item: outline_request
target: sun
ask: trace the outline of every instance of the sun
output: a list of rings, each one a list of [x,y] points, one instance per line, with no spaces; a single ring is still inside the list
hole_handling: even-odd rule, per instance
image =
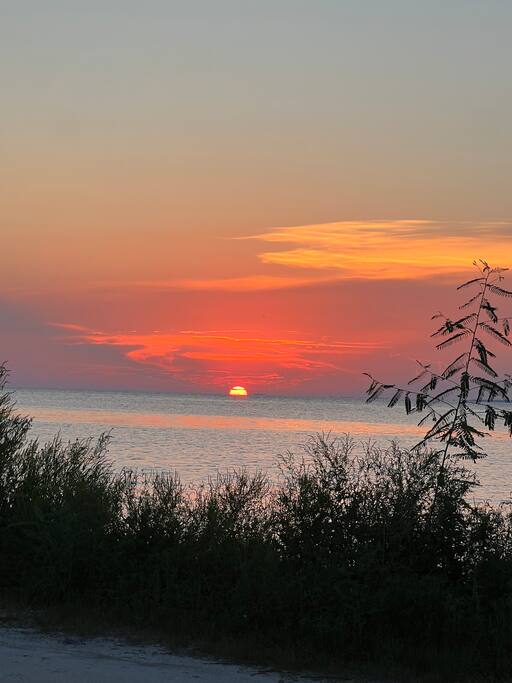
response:
[[[233,386],[229,391],[229,395],[231,396],[244,397],[248,396],[248,392],[247,391],[244,387],[240,386]]]

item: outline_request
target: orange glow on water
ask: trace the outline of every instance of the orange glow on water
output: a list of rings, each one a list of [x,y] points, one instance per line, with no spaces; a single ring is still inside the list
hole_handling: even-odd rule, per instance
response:
[[[229,394],[231,396],[246,397],[248,394],[247,390],[244,387],[240,386],[234,386],[234,387],[230,389]]]
[[[212,415],[138,412],[134,413],[103,409],[44,408],[31,406],[30,411],[36,422],[43,422],[60,425],[65,424],[79,424],[137,428],[166,429],[230,430],[257,431],[273,431],[284,432],[295,431],[309,434],[318,432],[349,433],[353,435],[374,436],[389,436],[399,433],[416,436],[422,433],[422,429],[414,424],[405,424],[401,422],[361,422],[350,420],[263,417],[216,414]],[[492,438],[507,439],[506,435],[499,433]]]

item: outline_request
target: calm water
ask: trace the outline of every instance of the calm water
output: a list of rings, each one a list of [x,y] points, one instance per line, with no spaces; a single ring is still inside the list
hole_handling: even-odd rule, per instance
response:
[[[111,429],[113,437],[110,447],[110,455],[117,467],[155,468],[177,470],[183,481],[202,480],[219,471],[242,466],[274,472],[276,454],[291,450],[299,451],[309,434],[329,431],[334,434],[349,432],[358,440],[373,439],[384,446],[396,438],[404,445],[414,445],[424,431],[417,427],[412,416],[406,416],[397,408],[388,410],[384,404],[365,405],[363,400],[320,398],[274,398],[254,396],[244,399],[218,396],[178,395],[120,392],[25,390],[15,391],[19,409],[34,417],[33,434],[46,441],[59,431],[64,439],[92,436]],[[488,442],[489,458],[474,465],[469,463],[477,472],[482,484],[476,496],[497,503],[510,499],[512,488],[512,442],[504,431],[498,431]]]

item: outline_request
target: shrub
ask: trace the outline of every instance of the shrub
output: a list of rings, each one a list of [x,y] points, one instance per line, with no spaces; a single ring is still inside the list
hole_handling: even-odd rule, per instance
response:
[[[157,626],[163,634],[242,640],[279,652],[294,652],[298,663],[354,662],[434,673],[446,681],[484,672],[494,680],[512,675],[512,524],[506,510],[468,504],[468,495],[476,482],[468,470],[448,459],[441,482],[438,477],[441,453],[423,449],[413,454],[394,445],[384,451],[371,443],[360,447],[350,438],[311,437],[301,457],[289,453],[281,459],[281,478],[273,483],[264,475],[233,472],[192,487],[184,487],[175,474],[141,475],[132,471],[117,472],[106,458],[107,439],[63,444],[58,438],[43,446],[29,439],[30,420],[16,416],[12,398],[4,393],[0,401],[0,591],[6,596],[41,606],[74,605],[78,610],[96,606],[125,622]]]

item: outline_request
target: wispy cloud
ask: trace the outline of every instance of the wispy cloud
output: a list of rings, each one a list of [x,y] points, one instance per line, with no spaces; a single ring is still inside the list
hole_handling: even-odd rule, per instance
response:
[[[285,384],[289,386],[299,384],[323,373],[332,373],[342,370],[341,363],[344,357],[355,354],[364,354],[386,345],[369,341],[311,340],[291,338],[272,338],[236,335],[230,332],[208,332],[191,331],[165,332],[157,331],[148,333],[128,332],[109,333],[85,328],[75,324],[56,324],[66,334],[64,338],[66,342],[115,347],[130,361],[156,368],[187,384],[206,387],[223,387],[232,383],[245,382],[251,387]]]
[[[102,288],[145,289],[155,291],[170,291],[175,290],[198,291],[225,291],[242,292],[275,290],[306,286],[332,280],[333,276],[293,276],[289,275],[277,276],[260,274],[228,278],[210,278],[151,280],[146,280],[123,282],[101,282],[96,285]]]
[[[306,287],[351,279],[374,280],[420,279],[440,275],[457,275],[468,270],[474,259],[483,258],[496,265],[512,261],[512,222],[500,221],[478,222],[449,222],[413,219],[409,220],[384,220],[348,221],[275,228],[255,235],[233,238],[255,243],[253,262],[246,262],[247,275],[231,277],[178,278],[97,283],[100,288],[114,289],[160,291],[205,291],[250,292]],[[266,267],[271,273],[254,273]]]
[[[376,221],[351,221],[278,228],[246,238],[269,244],[293,246],[279,250],[266,250],[258,255],[262,263],[313,270],[320,272],[332,271],[337,279],[396,279],[428,277],[440,273],[458,273],[466,271],[475,258],[483,258],[495,264],[511,261],[512,253],[512,222],[453,223],[422,220]]]

